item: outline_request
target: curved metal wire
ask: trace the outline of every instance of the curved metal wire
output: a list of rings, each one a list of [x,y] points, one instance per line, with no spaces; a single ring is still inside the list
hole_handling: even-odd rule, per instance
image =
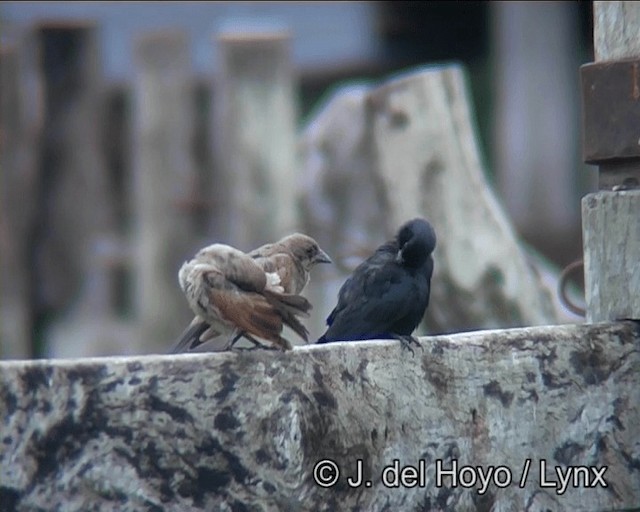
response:
[[[566,290],[567,284],[570,276],[576,269],[584,267],[583,259],[579,259],[566,266],[561,272],[558,283],[558,293],[561,301],[568,310],[577,315],[584,317],[586,316],[586,309],[573,303],[569,297]]]

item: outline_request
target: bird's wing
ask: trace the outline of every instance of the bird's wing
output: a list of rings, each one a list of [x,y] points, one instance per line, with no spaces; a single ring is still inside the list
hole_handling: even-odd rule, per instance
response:
[[[268,257],[277,252],[276,244],[270,243],[261,246],[247,253],[248,256],[252,258]]]
[[[327,325],[331,326],[334,322],[336,318],[343,310],[347,309],[354,299],[363,299],[368,289],[374,287],[380,287],[380,284],[376,282],[376,276],[384,281],[384,277],[380,273],[384,267],[388,265],[393,259],[396,248],[393,242],[388,242],[377,249],[376,252],[356,267],[352,274],[343,284],[339,291],[337,304],[332,311],[326,321]]]
[[[333,325],[335,319],[339,313],[347,307],[348,303],[348,297],[357,294],[356,288],[352,282],[353,276],[350,276],[343,284],[339,291],[338,296],[338,301],[336,305],[330,313],[326,320],[326,325],[329,326]]]
[[[282,330],[282,319],[275,308],[261,295],[257,293],[215,288],[208,288],[206,292],[211,305],[218,311],[221,318],[230,323],[240,330],[265,339],[271,340],[278,339]]]
[[[402,268],[394,266],[386,266],[382,268],[371,267],[352,277],[341,292],[338,304],[330,316],[330,326],[327,334],[328,338],[387,335],[389,328],[412,308],[416,299],[416,283],[406,274]]]
[[[267,277],[264,270],[249,256],[239,251],[235,251],[227,254],[225,260],[216,262],[221,275],[233,285],[245,291],[252,292],[261,292],[267,284]],[[225,290],[228,286],[219,287]]]
[[[290,294],[296,294],[300,292],[304,281],[304,276],[300,276],[293,258],[290,254],[281,252],[275,253],[270,256],[259,256],[253,260],[266,272],[272,272],[277,273],[280,279],[279,285],[283,288],[284,292]]]

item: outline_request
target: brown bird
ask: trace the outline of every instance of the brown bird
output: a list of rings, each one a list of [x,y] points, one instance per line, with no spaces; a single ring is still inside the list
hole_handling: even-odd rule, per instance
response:
[[[277,274],[280,280],[279,285],[283,288],[284,293],[295,294],[300,294],[310,280],[310,271],[317,263],[332,263],[331,258],[322,250],[314,239],[304,234],[296,233],[283,238],[277,242],[264,245],[252,251],[248,255],[253,258],[256,262],[265,272]]]
[[[179,282],[190,306],[196,315],[208,324],[207,328],[219,335],[228,335],[237,334],[230,343],[230,347],[241,335],[255,342],[253,336],[258,336],[285,350],[291,348],[290,342],[281,336],[283,325],[288,325],[306,341],[309,333],[296,317],[307,314],[312,307],[303,296],[282,293],[277,274],[265,272],[251,257],[232,247],[222,244],[214,244],[199,251],[193,259],[183,264],[179,272]]]
[[[317,263],[331,263],[329,256],[322,250],[314,239],[303,234],[295,233],[284,238],[274,243],[264,245],[247,254],[236,251],[244,256],[244,272],[251,273],[257,276],[256,266],[260,268],[267,281],[265,287],[275,292],[282,292],[287,296],[297,296],[304,288],[309,280],[309,272]],[[221,330],[217,322],[211,322],[195,308],[196,316],[171,349],[172,353],[190,350],[221,334],[235,335],[227,346],[229,349],[241,335],[257,346],[262,345],[248,333],[239,329],[230,331],[227,329]],[[199,259],[206,259],[211,257],[203,254]],[[247,259],[255,265],[246,264]],[[254,331],[256,336],[262,336]]]

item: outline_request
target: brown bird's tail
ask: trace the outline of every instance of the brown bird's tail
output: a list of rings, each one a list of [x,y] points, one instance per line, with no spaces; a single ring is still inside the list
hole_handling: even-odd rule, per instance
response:
[[[267,300],[278,312],[281,317],[284,324],[287,325],[303,339],[307,343],[309,333],[306,327],[298,320],[297,316],[303,316],[308,317],[312,306],[306,298],[300,295],[276,293],[268,290],[264,290],[263,295]]]

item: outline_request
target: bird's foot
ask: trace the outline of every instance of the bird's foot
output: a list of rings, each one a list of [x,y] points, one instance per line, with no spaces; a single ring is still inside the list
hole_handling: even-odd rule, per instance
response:
[[[251,335],[245,332],[240,332],[233,337],[227,346],[227,350],[234,349],[238,351],[250,351],[258,349],[267,350],[279,350],[279,348],[271,345],[266,345],[260,342]],[[253,344],[253,346],[248,348],[238,347],[234,347],[234,346],[240,338],[244,338]]]
[[[419,341],[414,336],[410,335],[399,335],[394,337],[399,340],[403,348],[409,350],[414,356],[414,351],[411,345],[414,344],[419,347],[422,347]]]
[[[258,350],[279,351],[280,351],[280,349],[276,347],[263,344],[259,344],[261,345],[255,345],[248,347],[235,347],[231,350],[241,352],[246,352]]]
[[[243,335],[243,331],[239,331],[236,335],[229,339],[229,341],[223,350],[231,350],[237,342]]]

